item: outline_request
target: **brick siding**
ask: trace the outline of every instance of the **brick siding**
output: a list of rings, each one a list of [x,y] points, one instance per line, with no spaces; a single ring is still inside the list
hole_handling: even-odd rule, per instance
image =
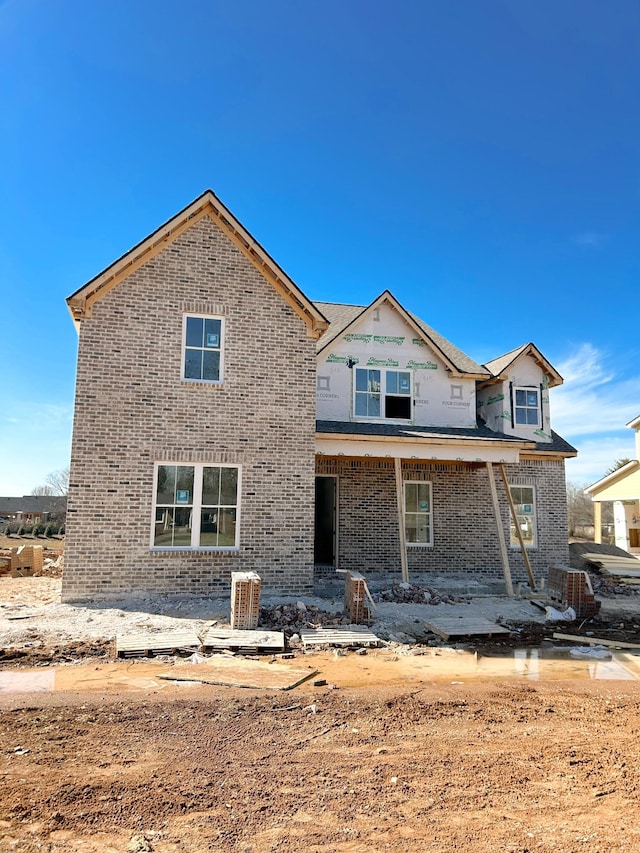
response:
[[[404,461],[402,468],[403,480],[424,480],[432,482],[433,547],[407,546],[409,571],[449,574],[470,572],[476,578],[503,578],[503,572],[495,525],[495,517],[485,465],[430,463]],[[393,460],[378,460],[318,457],[316,467],[316,474],[338,475],[338,564],[340,568],[368,572],[386,571],[397,577],[401,575],[395,478]],[[505,465],[507,479],[511,485],[535,485],[538,546],[527,551],[535,578],[546,577],[550,564],[568,563],[568,543],[564,462],[560,460],[524,460],[518,465]],[[496,481],[513,582],[527,581],[528,577],[520,549],[509,547],[510,511],[502,479],[496,472]]]
[[[108,597],[139,592],[228,594],[232,571],[257,571],[265,587],[296,593],[310,592],[313,574],[314,433],[315,425],[315,342],[308,338],[304,322],[209,218],[205,217],[100,299],[94,306],[92,317],[81,322],[62,598],[66,601]],[[206,462],[242,465],[240,547],[238,552],[160,552],[150,549],[154,467],[155,461],[191,463]],[[181,382],[183,313],[224,316],[224,381],[222,385]]]

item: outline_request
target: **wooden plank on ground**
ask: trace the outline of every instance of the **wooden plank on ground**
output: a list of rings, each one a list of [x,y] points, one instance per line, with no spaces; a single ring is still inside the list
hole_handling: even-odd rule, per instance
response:
[[[553,638],[576,642],[586,645],[601,645],[613,648],[621,648],[640,649],[640,644],[594,637],[588,637],[554,632]]]
[[[172,654],[182,650],[194,650],[200,648],[201,643],[199,637],[191,631],[173,631],[164,633],[120,635],[116,637],[116,653],[118,657],[137,656],[150,656],[160,654]]]
[[[627,558],[620,555],[613,555],[593,553],[582,553],[582,557],[589,562],[606,564],[622,562],[623,563],[629,562],[630,563],[640,563],[640,561],[633,555],[629,555]]]
[[[198,664],[178,664],[168,671],[158,676],[165,680],[197,682],[210,685],[254,689],[278,690],[287,691],[293,689],[318,674],[318,670],[300,669],[277,663],[266,663],[235,657],[217,655]]]
[[[304,648],[314,645],[347,646],[378,646],[379,638],[365,627],[352,626],[348,628],[335,627],[331,628],[305,629],[298,631]]]
[[[424,622],[425,626],[433,633],[446,640],[455,637],[488,636],[511,633],[508,629],[496,623],[481,617],[461,617],[435,616]]]
[[[618,568],[619,567],[611,568],[606,566],[601,569],[603,574],[613,577],[627,577],[640,578],[640,569],[636,570],[632,569]]]
[[[205,649],[221,649],[263,651],[283,651],[285,645],[283,632],[260,630],[239,630],[210,627],[202,639],[202,644]]]

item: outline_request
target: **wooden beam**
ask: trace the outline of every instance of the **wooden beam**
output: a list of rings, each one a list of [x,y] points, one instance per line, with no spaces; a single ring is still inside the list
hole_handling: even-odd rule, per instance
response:
[[[394,460],[395,470],[396,488],[399,534],[402,576],[403,582],[409,582],[406,540],[406,535],[404,513],[403,486],[402,479],[401,459],[396,456]]]
[[[602,503],[598,501],[593,503],[594,509],[594,541],[598,544],[602,544]]]
[[[556,639],[578,642],[584,645],[600,645],[612,648],[619,648],[640,649],[640,644],[631,642],[612,640],[601,638],[566,634],[558,632],[553,632],[553,638]]]
[[[493,469],[491,462],[486,462],[487,473],[488,477],[494,511],[498,541],[501,557],[507,597],[514,597],[508,554],[504,533]]]
[[[508,482],[504,465],[505,464],[499,463],[500,470],[508,499],[512,517],[518,538],[523,558],[529,579],[531,590],[536,591],[536,585],[530,562],[522,535],[515,508]]]

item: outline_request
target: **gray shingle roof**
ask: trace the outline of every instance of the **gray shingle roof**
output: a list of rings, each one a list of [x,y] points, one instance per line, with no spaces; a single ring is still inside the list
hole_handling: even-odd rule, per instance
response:
[[[385,423],[331,421],[319,419],[316,423],[316,433],[343,435],[383,436],[418,439],[423,438],[435,438],[463,440],[468,439],[485,441],[489,443],[526,442],[526,439],[494,432],[480,421],[476,427],[462,428],[404,425]],[[527,442],[535,450],[565,454],[577,454],[577,450],[552,430],[552,442]]]
[[[354,320],[366,309],[366,306],[352,305],[348,304],[317,302],[314,303],[330,323],[328,330],[321,336],[317,344],[317,349],[319,350],[325,347],[333,340]]]
[[[462,440],[467,439],[481,440],[500,443],[511,442],[522,442],[527,440],[497,433],[480,423],[477,427],[458,428],[452,427],[418,426],[387,423],[353,422],[318,420],[316,424],[316,431],[322,433],[345,435],[383,436],[413,438],[446,438]]]
[[[27,495],[19,497],[0,497],[0,515],[19,512],[24,512],[28,513],[41,512],[59,513],[65,511],[67,500],[66,496]]]

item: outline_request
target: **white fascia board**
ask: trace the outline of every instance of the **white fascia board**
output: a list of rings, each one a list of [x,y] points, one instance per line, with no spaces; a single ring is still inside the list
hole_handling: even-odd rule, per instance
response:
[[[315,455],[333,456],[416,459],[434,461],[496,462],[519,463],[520,448],[511,446],[485,446],[479,442],[473,445],[463,444],[418,444],[394,441],[382,441],[348,438],[324,438],[316,437]]]

